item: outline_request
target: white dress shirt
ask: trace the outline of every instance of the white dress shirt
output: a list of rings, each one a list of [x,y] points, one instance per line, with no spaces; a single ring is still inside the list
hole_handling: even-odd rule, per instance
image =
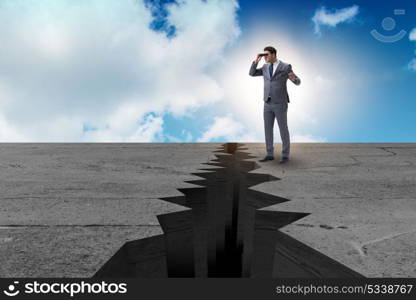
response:
[[[277,59],[276,62],[273,63],[273,72],[272,77],[273,75],[275,72],[275,71],[280,63],[280,60]]]

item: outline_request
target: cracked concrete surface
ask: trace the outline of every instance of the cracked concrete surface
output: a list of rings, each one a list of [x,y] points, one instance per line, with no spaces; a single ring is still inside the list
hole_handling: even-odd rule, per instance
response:
[[[163,233],[155,215],[184,210],[184,207],[159,200],[160,197],[179,196],[178,188],[195,186],[183,181],[201,179],[191,174],[201,168],[203,163],[215,158],[213,151],[223,143],[200,143],[74,144],[70,143],[40,144],[25,143],[21,144],[0,144],[0,202],[0,246],[1,254],[0,277],[89,277],[127,241],[159,235]],[[383,144],[373,143],[331,144],[325,143],[313,144],[292,143],[290,163],[280,166],[277,160],[259,163],[262,167],[253,172],[272,174],[282,180],[259,184],[252,188],[292,200],[263,210],[296,211],[311,213],[306,217],[285,227],[281,231],[367,277],[416,277],[416,154],[416,144]],[[263,143],[244,143],[249,153],[260,158],[266,153]],[[276,154],[280,148],[277,143]]]
[[[282,178],[278,185],[264,184],[255,188],[292,200],[266,209],[284,211],[302,211],[311,213],[307,217],[282,229],[284,232],[367,277],[416,277],[416,189],[416,144],[360,144],[314,144],[293,144],[290,163],[282,166],[275,161],[263,163],[261,171]],[[260,144],[246,144],[250,153],[258,156],[264,154],[264,146]]]
[[[146,143],[126,144],[109,143],[97,144],[55,143],[26,143],[16,144],[2,143],[0,147],[0,206],[0,277],[91,277],[125,242],[163,234],[156,215],[183,210],[181,206],[163,201],[157,198],[180,195],[176,188],[194,186],[183,181],[198,178],[190,174],[196,171],[204,163],[215,157],[212,152],[218,145],[208,144],[150,144]]]

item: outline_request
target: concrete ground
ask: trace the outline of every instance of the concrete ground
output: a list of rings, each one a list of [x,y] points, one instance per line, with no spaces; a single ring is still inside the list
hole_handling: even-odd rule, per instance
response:
[[[181,206],[163,201],[157,198],[182,195],[176,188],[193,187],[184,180],[201,179],[190,174],[208,166],[200,164],[215,158],[214,153],[222,143],[55,143],[1,143],[0,148],[0,277],[90,277],[127,241],[158,235],[162,232],[155,215],[183,210]],[[259,184],[252,188],[292,200],[264,209],[311,213],[306,217],[280,230],[367,277],[416,277],[416,144],[358,144],[292,143],[291,148],[291,161],[281,166],[277,160],[259,163],[262,167],[251,172],[271,174],[283,180]],[[244,143],[250,153],[259,158],[265,155],[264,143]],[[280,149],[280,144],[276,144],[276,159]]]
[[[264,183],[256,189],[293,200],[266,209],[271,210],[308,212],[310,215],[280,230],[367,277],[416,277],[416,144],[344,144],[312,143],[310,144],[293,144],[291,151],[291,162],[281,167],[276,161],[261,163],[264,168],[255,171],[268,173],[283,179],[277,182]],[[248,144],[249,151],[256,156],[264,153],[264,146],[260,144]]]

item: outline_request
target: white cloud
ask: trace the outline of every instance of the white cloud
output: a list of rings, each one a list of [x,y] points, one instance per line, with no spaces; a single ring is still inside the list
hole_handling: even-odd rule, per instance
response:
[[[0,138],[2,142],[12,140],[49,142],[54,141],[151,141],[161,136],[164,113],[171,113],[175,116],[181,116],[201,107],[222,100],[225,93],[214,77],[206,72],[207,67],[221,59],[225,51],[240,34],[236,13],[238,1],[204,0],[181,0],[166,6],[167,14],[166,22],[176,28],[176,36],[169,38],[166,33],[152,30],[148,25],[153,21],[151,10],[140,0],[90,0],[86,1],[58,0],[33,1],[25,0],[3,0],[0,13],[0,117],[2,128]],[[83,132],[83,123],[89,124],[97,130]]]
[[[414,41],[416,41],[416,28],[413,28],[409,35],[409,40]]]
[[[413,58],[408,64],[408,66],[407,66],[409,70],[414,71],[416,71],[416,58]]]
[[[319,89],[330,89],[334,87],[335,85],[335,84],[334,80],[327,78],[320,74],[317,74],[314,78],[314,83],[316,88]]]
[[[320,27],[324,25],[325,26],[335,27],[339,24],[345,22],[351,22],[354,18],[359,12],[359,6],[353,5],[349,7],[344,8],[332,10],[334,11],[329,11],[323,6],[316,10],[314,16],[313,15],[312,20],[315,26],[314,28],[316,34],[321,34]]]
[[[309,134],[296,134],[291,137],[291,142],[308,143],[320,143],[328,141],[326,139],[326,138],[321,137],[317,137]]]
[[[209,142],[219,138],[225,138],[231,142],[257,142],[264,143],[264,133],[259,134],[251,130],[249,126],[245,126],[234,118],[231,114],[227,114],[226,116],[216,117],[213,123],[207,128],[202,137],[198,139],[198,142]],[[300,134],[296,133],[291,134],[291,142],[313,143],[314,142],[324,142],[327,140],[322,137],[317,137],[310,134]],[[281,141],[278,129],[277,121],[275,121],[274,140],[275,143],[280,143]]]
[[[145,116],[134,126],[134,124],[126,129],[129,131],[120,131],[116,128],[111,127],[103,128],[100,130],[93,130],[86,132],[86,136],[88,140],[93,140],[97,142],[148,142],[162,138],[163,134],[163,119],[161,116],[157,116],[153,114],[149,114]]]
[[[176,27],[176,36],[170,39],[163,33],[148,28],[153,19],[151,12],[140,0],[92,0],[84,1],[62,0],[3,0],[0,18],[0,142],[11,141],[120,142],[137,141],[146,142],[157,141],[165,137],[171,142],[190,141],[194,138],[187,130],[177,137],[163,131],[163,117],[167,112],[176,116],[191,115],[196,110],[210,104],[220,112],[198,141],[210,141],[220,137],[230,140],[246,142],[264,142],[262,87],[263,79],[248,76],[248,69],[254,54],[268,44],[278,45],[278,52],[283,61],[290,62],[302,80],[301,86],[288,85],[291,100],[288,119],[292,140],[322,140],[307,133],[313,126],[315,133],[321,115],[332,109],[342,83],[337,75],[336,70],[343,74],[348,71],[348,60],[345,53],[338,58],[331,53],[322,54],[322,60],[311,61],[296,40],[290,40],[284,32],[278,32],[269,24],[263,28],[256,28],[234,47],[234,43],[240,34],[236,13],[238,6],[237,1],[207,0],[182,0],[166,6],[168,13],[166,23]],[[279,141],[277,123],[274,136]],[[84,124],[92,128],[84,132]],[[340,66],[345,60],[347,67]]]
[[[0,114],[0,141],[4,141],[13,142],[21,141],[23,138],[17,130],[10,125],[4,117]]]
[[[407,70],[416,71],[416,58],[414,58],[408,63],[407,67],[409,69]],[[412,41],[416,41],[416,28],[413,28],[411,32],[409,34],[409,40]],[[416,54],[416,51],[415,52]]]
[[[219,117],[215,117],[214,121],[197,141],[198,142],[208,142],[213,140],[217,138],[225,138],[229,141],[236,142],[252,142],[259,141],[255,134],[248,128],[250,127],[245,126],[240,122],[235,119],[230,113],[225,116]]]
[[[192,134],[188,131],[184,129],[182,129],[180,137],[174,136],[168,133],[164,133],[164,135],[167,139],[170,142],[179,143],[188,142],[192,142],[193,138]]]

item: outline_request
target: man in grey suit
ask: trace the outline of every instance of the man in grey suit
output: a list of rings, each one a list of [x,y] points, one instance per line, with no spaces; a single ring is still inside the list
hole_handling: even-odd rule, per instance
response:
[[[267,155],[262,159],[258,161],[262,162],[274,159],[273,134],[274,121],[276,117],[278,123],[280,134],[282,141],[282,154],[279,163],[284,163],[289,160],[290,146],[290,139],[287,121],[287,114],[289,99],[286,83],[289,78],[295,85],[300,85],[300,79],[293,73],[291,65],[277,59],[276,54],[276,49],[271,46],[266,46],[263,54],[257,54],[256,59],[253,61],[249,71],[249,76],[263,76],[264,80],[264,93],[263,97],[264,105],[264,112],[263,110],[264,122],[265,138]],[[264,55],[266,62],[261,68],[257,69],[257,64]]]

